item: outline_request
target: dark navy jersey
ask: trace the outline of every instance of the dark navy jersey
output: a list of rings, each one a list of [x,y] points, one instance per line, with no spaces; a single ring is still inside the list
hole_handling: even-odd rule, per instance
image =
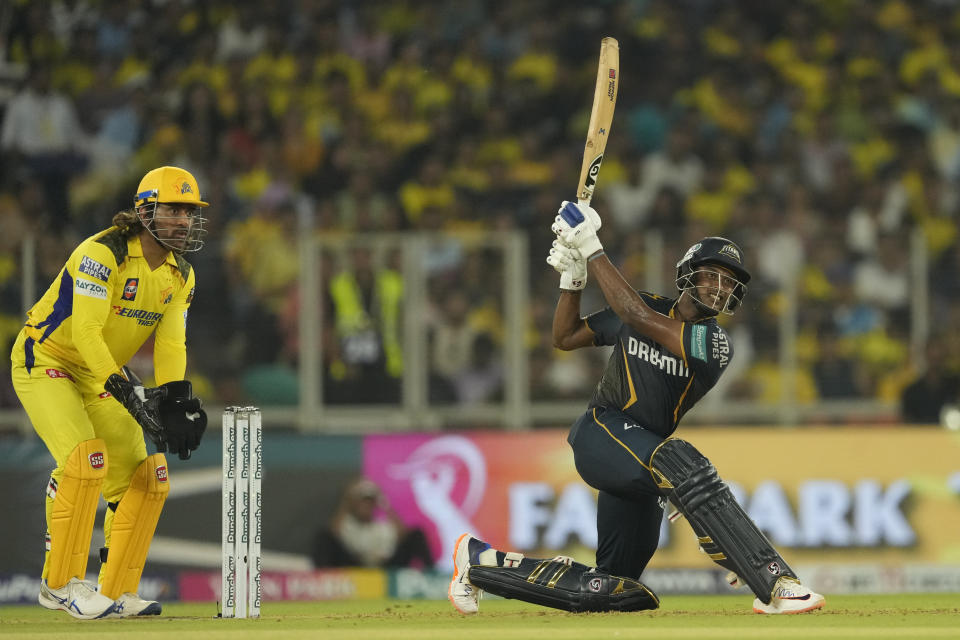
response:
[[[669,436],[676,428],[681,418],[717,381],[734,354],[727,335],[713,317],[694,323],[684,322],[682,328],[682,353],[676,354],[626,324],[609,307],[587,317],[586,322],[595,335],[596,346],[613,345],[614,350],[590,403],[590,407],[602,406],[623,411],[635,419],[638,424],[664,437]],[[640,292],[643,301],[655,311],[670,316],[676,299]]]

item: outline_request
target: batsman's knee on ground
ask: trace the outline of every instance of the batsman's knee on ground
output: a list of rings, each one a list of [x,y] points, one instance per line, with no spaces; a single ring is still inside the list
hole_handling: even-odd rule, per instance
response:
[[[558,560],[535,560],[526,558],[516,567],[499,567],[474,565],[469,568],[469,579],[472,584],[490,593],[497,595],[573,612],[634,611],[656,609],[659,605],[659,600],[653,592],[639,581],[599,572],[583,564]]]

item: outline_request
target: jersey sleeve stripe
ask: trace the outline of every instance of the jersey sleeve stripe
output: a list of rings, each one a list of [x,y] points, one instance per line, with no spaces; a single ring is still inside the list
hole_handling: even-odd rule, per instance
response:
[[[687,360],[684,343],[684,332],[687,327],[687,323],[683,322],[681,326],[680,345],[681,352],[681,356],[683,360],[685,366],[689,368],[689,364]]]
[[[73,278],[65,267],[62,273],[58,296],[49,315],[42,321],[35,325],[36,329],[44,329],[43,333],[37,343],[41,343],[67,319],[72,313],[73,297]]]
[[[679,411],[688,392],[689,391],[696,376],[696,372],[691,372],[690,379],[686,387],[680,397],[674,410],[673,416],[673,420],[675,427],[678,422],[679,418]]]
[[[624,360],[624,374],[628,384],[630,393],[630,397],[626,404],[621,408],[625,410],[637,402],[637,396],[633,382],[630,373],[627,357],[627,349],[621,340],[620,345]]]

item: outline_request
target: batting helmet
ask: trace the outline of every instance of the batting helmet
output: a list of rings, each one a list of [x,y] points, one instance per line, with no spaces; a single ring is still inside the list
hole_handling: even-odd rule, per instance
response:
[[[199,207],[207,207],[208,203],[200,200],[200,191],[196,180],[191,173],[181,168],[169,166],[163,166],[148,172],[140,181],[135,199],[135,206],[138,207],[151,202],[194,204]]]
[[[752,277],[744,265],[743,252],[737,244],[723,237],[707,237],[690,247],[677,264],[676,286],[682,292],[689,292],[695,303],[706,313],[713,315],[719,312],[730,314],[739,306],[747,290],[746,286]],[[723,308],[717,309],[703,302],[696,294],[696,286],[691,277],[701,265],[713,264],[728,268],[735,276],[736,282],[731,293],[725,302]]]
[[[163,166],[148,172],[141,180],[136,193],[134,206],[145,227],[158,242],[177,253],[198,251],[203,245],[203,238],[206,233],[204,226],[206,219],[199,214],[199,208],[208,207],[208,203],[200,199],[200,191],[196,180],[191,173],[181,168],[170,166]],[[187,205],[191,208],[189,229],[184,237],[176,237],[172,231],[178,227],[173,217],[157,215],[157,204],[172,204]]]

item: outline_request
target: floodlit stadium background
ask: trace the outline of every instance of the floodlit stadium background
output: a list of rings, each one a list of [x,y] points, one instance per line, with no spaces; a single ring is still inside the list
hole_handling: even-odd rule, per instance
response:
[[[606,221],[600,235],[611,258],[637,287],[671,295],[675,260],[702,235],[726,235],[742,245],[754,275],[744,309],[726,321],[737,355],[720,384],[685,421],[681,433],[711,457],[760,525],[814,587],[827,592],[960,590],[960,433],[940,426],[960,394],[960,242],[957,235],[960,121],[960,2],[744,1],[500,2],[110,2],[13,0],[0,6],[0,347],[8,353],[27,309],[56,275],[72,247],[128,205],[142,173],[160,164],[182,165],[197,176],[211,219],[208,247],[191,258],[199,276],[189,320],[189,376],[214,417],[222,405],[261,405],[266,427],[265,582],[266,598],[443,597],[450,545],[465,526],[498,545],[540,555],[561,550],[592,561],[594,497],[574,472],[563,431],[587,403],[608,351],[556,352],[549,343],[557,275],[544,263],[555,209],[576,187],[601,36],[620,40],[622,86],[594,204]],[[151,554],[144,596],[212,600],[219,555],[219,433],[214,426],[192,462],[171,461],[172,491]],[[4,367],[0,369],[0,507],[5,515],[0,556],[0,601],[34,600],[43,547],[42,495],[52,461],[24,418]],[[425,528],[439,571],[312,571],[309,546],[348,483],[362,473],[378,482],[406,522]],[[714,592],[725,588],[683,523],[665,527],[664,545],[644,579],[663,592]],[[453,488],[417,494],[413,478],[453,473]],[[377,292],[356,316],[357,289],[369,283]],[[131,365],[149,379],[150,348]],[[601,308],[603,299],[591,286],[583,311]]]

